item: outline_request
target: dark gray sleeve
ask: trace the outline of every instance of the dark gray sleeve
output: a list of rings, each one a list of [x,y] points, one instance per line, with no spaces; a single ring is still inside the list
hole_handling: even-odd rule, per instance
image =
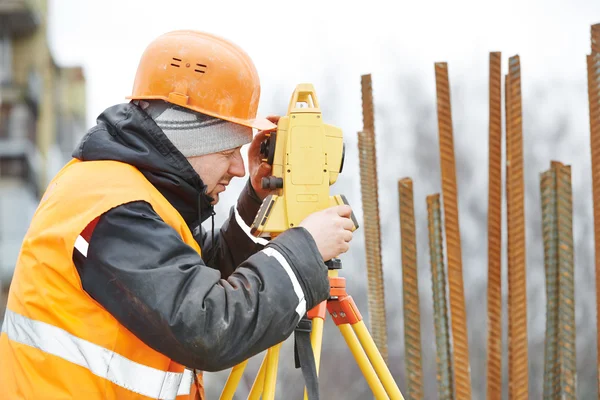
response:
[[[152,348],[188,367],[209,371],[226,369],[284,340],[293,332],[300,315],[328,297],[329,287],[326,267],[310,234],[304,228],[294,228],[280,235],[263,249],[240,263],[238,268],[225,280],[220,278],[220,272],[206,266],[196,251],[182,241],[178,234],[157,215],[149,204],[141,201],[118,206],[101,216],[91,236],[86,258],[75,250],[74,259],[84,289],[122,324]]]
[[[208,231],[201,227],[201,240],[199,244],[202,249],[203,258],[209,266],[218,266],[223,278],[227,278],[243,261],[264,248],[264,242],[252,237],[249,232],[249,228],[253,221],[259,209],[262,202],[257,196],[248,180],[238,199],[237,204],[230,209],[229,216],[220,228],[214,232]]]

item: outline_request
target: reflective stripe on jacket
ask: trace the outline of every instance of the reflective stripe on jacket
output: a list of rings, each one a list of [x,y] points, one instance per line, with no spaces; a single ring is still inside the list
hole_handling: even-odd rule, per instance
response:
[[[199,247],[182,217],[154,186],[147,181],[137,169],[127,164],[113,161],[81,162],[73,159],[52,181],[35,214],[19,255],[11,287],[0,339],[0,398],[13,399],[181,399],[190,397],[193,374],[182,366],[146,345],[122,325],[82,289],[81,282],[72,260],[76,242],[79,250],[86,248],[79,235],[89,223],[107,211],[122,204],[134,201],[144,201],[150,204],[160,217],[178,233],[184,242],[200,253]]]

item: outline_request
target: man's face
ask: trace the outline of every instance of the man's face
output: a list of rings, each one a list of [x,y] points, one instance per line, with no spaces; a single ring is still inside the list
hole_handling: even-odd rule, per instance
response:
[[[201,178],[207,187],[207,194],[213,198],[213,205],[217,203],[219,199],[219,193],[225,191],[226,187],[234,176],[243,177],[245,174],[244,162],[240,151],[241,147],[211,154],[187,158],[191,165]]]

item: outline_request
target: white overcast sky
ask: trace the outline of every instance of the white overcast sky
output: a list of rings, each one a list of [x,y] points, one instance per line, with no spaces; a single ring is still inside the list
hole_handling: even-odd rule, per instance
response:
[[[521,60],[524,107],[538,108],[537,99],[527,100],[540,87],[550,90],[545,109],[570,107],[571,116],[581,122],[577,142],[587,154],[589,144],[586,79],[586,55],[590,53],[590,25],[600,22],[600,0],[478,0],[364,1],[314,0],[296,1],[257,0],[253,1],[140,0],[49,0],[49,42],[58,65],[80,65],[84,67],[87,83],[87,125],[92,127],[98,114],[111,105],[123,102],[130,93],[139,59],[148,43],[161,34],[175,29],[194,29],[207,31],[230,39],[247,51],[258,69],[263,87],[259,114],[285,113],[290,96],[298,82],[314,83],[324,114],[324,121],[342,127],[349,152],[347,174],[357,173],[356,132],[362,129],[360,76],[372,73],[377,135],[402,133],[407,128],[401,125],[391,127],[381,126],[383,113],[396,113],[396,120],[409,120],[410,116],[401,114],[405,107],[398,92],[406,80],[398,80],[399,76],[417,79],[425,93],[417,93],[435,102],[434,62],[448,61],[454,109],[466,102],[472,109],[472,115],[463,115],[475,129],[459,133],[484,150],[487,136],[478,130],[487,128],[487,104],[479,104],[486,95],[490,51],[502,51],[503,73],[507,72],[508,57],[519,53]],[[219,205],[225,207],[235,201],[234,190],[227,190]],[[566,100],[559,86],[576,87],[575,98]],[[402,173],[411,173],[410,164],[403,163]],[[486,163],[486,151],[482,151],[478,163]],[[405,148],[414,137],[406,135],[404,141]],[[461,85],[463,97],[453,89]],[[559,159],[569,160],[560,154],[551,154]],[[355,184],[354,195],[358,194],[359,185]]]
[[[61,65],[83,65],[88,83],[88,126],[105,107],[122,101],[130,92],[136,67],[143,49],[153,38],[167,31],[185,28],[204,30],[223,36],[237,43],[249,53],[258,68],[263,88],[263,100],[259,111],[263,114],[274,112],[273,95],[278,91],[288,98],[298,82],[314,82],[319,95],[319,85],[334,77],[345,92],[343,98],[323,99],[332,102],[350,118],[347,122],[356,132],[362,125],[360,110],[360,74],[373,73],[375,100],[384,101],[390,95],[386,80],[399,73],[421,72],[428,85],[434,85],[433,62],[448,61],[451,77],[486,78],[489,51],[502,51],[504,60],[511,55],[521,54],[523,74],[529,82],[538,79],[563,79],[580,81],[585,79],[585,55],[589,53],[589,30],[591,24],[600,22],[600,0],[540,0],[368,1],[213,1],[173,0],[115,1],[48,0],[50,44],[56,61]]]

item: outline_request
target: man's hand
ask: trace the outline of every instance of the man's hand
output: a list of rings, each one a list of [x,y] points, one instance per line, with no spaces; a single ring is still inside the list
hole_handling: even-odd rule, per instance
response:
[[[349,249],[349,243],[353,237],[352,231],[354,224],[351,219],[352,210],[350,206],[346,205],[341,205],[328,208],[311,214],[302,221],[299,225],[309,231],[315,241],[324,261],[327,261],[345,252]]]
[[[263,189],[261,184],[262,178],[270,176],[272,167],[267,163],[262,161],[263,156],[260,153],[260,149],[261,143],[266,139],[266,133],[273,131],[259,131],[253,139],[248,151],[248,157],[249,171],[251,183],[254,190],[260,199],[264,200],[267,196],[273,192],[273,190]],[[279,120],[280,116],[268,116],[267,119],[276,124]]]

